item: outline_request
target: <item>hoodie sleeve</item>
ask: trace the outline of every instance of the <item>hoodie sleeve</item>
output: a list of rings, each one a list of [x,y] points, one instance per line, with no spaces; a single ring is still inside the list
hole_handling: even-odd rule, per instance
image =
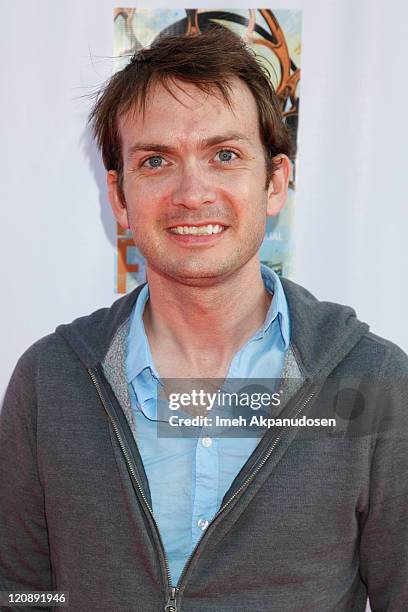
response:
[[[34,344],[20,359],[12,375],[0,414],[0,591],[52,591],[52,582],[46,519],[44,509],[44,497],[37,467],[36,431],[37,413],[36,390],[36,352]],[[0,610],[10,610],[0,604]],[[32,606],[26,610],[33,610]],[[27,609],[21,606],[20,610]]]
[[[382,416],[379,429],[374,437],[370,479],[370,498],[369,509],[365,519],[360,542],[360,569],[362,578],[367,585],[371,610],[375,612],[402,612],[408,610],[408,357],[399,349],[393,345],[390,352],[384,375],[381,379],[380,402],[376,409]]]

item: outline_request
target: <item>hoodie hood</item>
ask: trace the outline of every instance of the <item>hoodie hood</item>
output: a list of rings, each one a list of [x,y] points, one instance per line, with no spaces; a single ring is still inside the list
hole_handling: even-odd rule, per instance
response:
[[[282,278],[282,282],[288,303],[291,323],[291,347],[301,373],[305,378],[326,377],[351,350],[359,340],[369,329],[368,325],[358,320],[354,309],[339,304],[317,300],[310,292],[293,282]],[[103,362],[118,331],[128,321],[135,302],[143,285],[114,302],[110,308],[102,308],[89,315],[75,319],[72,323],[60,325],[56,328],[56,333],[63,337],[77,355],[86,368],[92,368]]]
[[[109,307],[100,309],[87,316],[83,316],[76,319],[71,323],[59,325],[56,329],[56,333],[63,337],[77,355],[86,368],[92,368],[103,361],[118,330],[130,317],[132,309],[137,298],[144,285],[141,285],[128,294],[117,300]]]
[[[281,279],[289,307],[291,322],[291,346],[303,375],[308,378],[323,377],[328,376],[332,371],[344,358],[361,338],[369,332],[369,326],[365,323],[358,320],[355,311],[350,307],[335,303],[316,299],[310,292],[293,282],[286,279]]]

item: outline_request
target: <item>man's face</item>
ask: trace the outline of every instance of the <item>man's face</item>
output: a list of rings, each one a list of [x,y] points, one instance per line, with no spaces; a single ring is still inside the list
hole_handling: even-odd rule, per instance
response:
[[[265,155],[259,132],[257,107],[252,93],[240,79],[231,79],[231,108],[216,95],[207,95],[192,84],[178,83],[179,87],[172,86],[177,99],[161,85],[155,85],[149,95],[144,116],[138,111],[130,112],[119,120],[124,167],[123,182],[124,202],[120,197],[116,171],[108,172],[109,197],[117,220],[124,227],[130,226],[136,245],[145,257],[148,271],[188,284],[206,284],[219,281],[255,261],[264,235],[267,214],[277,214],[285,199],[287,186],[288,161],[283,155],[283,168],[265,190],[266,174]]]

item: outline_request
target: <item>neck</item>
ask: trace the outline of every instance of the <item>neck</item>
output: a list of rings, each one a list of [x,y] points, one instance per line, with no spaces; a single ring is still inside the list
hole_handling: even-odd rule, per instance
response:
[[[148,278],[150,298],[145,309],[144,322],[149,342],[153,347],[164,346],[195,367],[203,357],[215,358],[218,362],[227,364],[239,349],[263,323],[271,301],[271,295],[266,291],[260,271],[258,258],[254,258],[244,267],[221,282],[213,282],[207,286],[195,286],[164,277],[152,270],[148,270]]]

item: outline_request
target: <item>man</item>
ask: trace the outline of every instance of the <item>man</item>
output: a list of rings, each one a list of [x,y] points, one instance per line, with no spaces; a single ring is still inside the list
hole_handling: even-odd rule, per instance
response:
[[[277,215],[284,204],[288,186],[290,141],[280,117],[278,102],[263,72],[246,46],[228,31],[216,30],[195,36],[164,38],[135,56],[125,69],[113,76],[96,101],[91,117],[107,171],[109,197],[117,222],[133,231],[134,241],[146,259],[148,283],[108,307],[59,328],[35,344],[20,358],[7,392],[0,425],[0,591],[67,591],[70,610],[217,611],[364,611],[368,594],[373,611],[403,611],[408,605],[407,469],[406,356],[394,345],[371,334],[350,308],[318,301],[305,290],[259,265],[258,253],[268,215]],[[157,389],[173,388],[180,379],[230,380],[283,380],[277,417],[337,416],[338,425],[311,432],[299,425],[269,427],[260,435],[216,436],[203,424],[197,436],[160,436]]]

